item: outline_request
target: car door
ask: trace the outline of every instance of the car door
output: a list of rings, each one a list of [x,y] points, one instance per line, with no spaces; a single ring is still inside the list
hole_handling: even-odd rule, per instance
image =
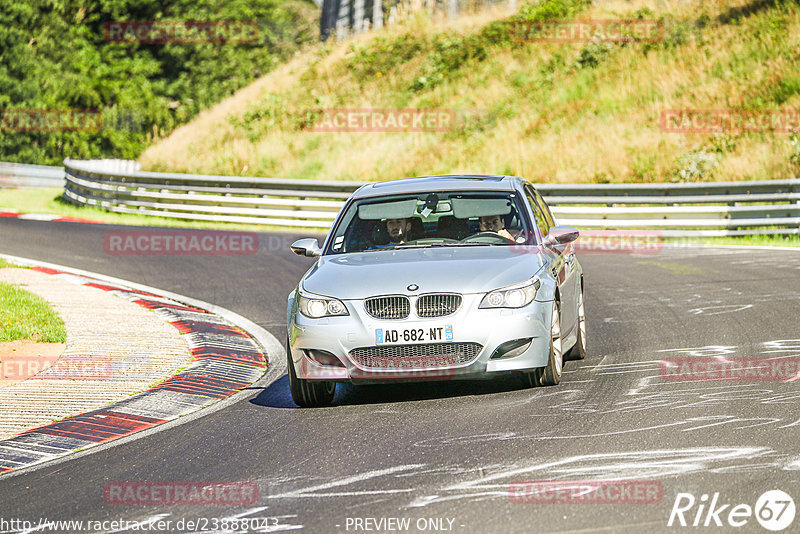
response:
[[[554,275],[558,282],[561,299],[561,316],[562,334],[572,333],[575,329],[578,315],[577,304],[578,287],[579,283],[575,261],[574,247],[571,243],[565,246],[557,247],[558,254],[553,263]],[[548,233],[551,227],[555,226],[555,222],[549,208],[536,190],[526,185],[526,194],[529,198],[535,216],[544,236]]]

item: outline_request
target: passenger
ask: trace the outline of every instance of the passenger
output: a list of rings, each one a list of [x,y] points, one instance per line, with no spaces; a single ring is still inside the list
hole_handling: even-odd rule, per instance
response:
[[[480,230],[483,232],[492,232],[496,233],[500,236],[513,241],[514,239],[507,229],[505,229],[505,223],[500,215],[493,215],[489,216],[480,216]]]
[[[386,223],[391,245],[404,244],[407,239],[412,227],[412,223],[410,218],[400,218],[398,219],[387,219]]]

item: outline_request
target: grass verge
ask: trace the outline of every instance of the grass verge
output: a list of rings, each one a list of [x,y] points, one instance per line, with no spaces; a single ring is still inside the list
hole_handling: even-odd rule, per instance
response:
[[[64,343],[66,339],[66,330],[63,321],[44,299],[9,283],[0,282],[0,342],[32,339],[39,342],[54,343]]]

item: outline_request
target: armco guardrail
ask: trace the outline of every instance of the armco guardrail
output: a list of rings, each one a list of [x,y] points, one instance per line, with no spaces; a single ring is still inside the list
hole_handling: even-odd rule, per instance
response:
[[[76,204],[98,206],[111,211],[203,220],[261,224],[292,227],[328,228],[347,197],[365,182],[320,181],[142,172],[133,163],[116,160],[90,161],[75,161],[67,159],[65,163],[66,172],[65,197]],[[703,183],[538,185],[560,223],[583,228],[610,229],[657,229],[665,237],[745,235],[772,233],[798,233],[800,226],[800,179],[786,180]]]
[[[0,188],[5,187],[11,187],[15,188],[22,187],[26,188],[33,187],[60,187],[64,186],[64,168],[60,167],[50,166],[0,162]]]

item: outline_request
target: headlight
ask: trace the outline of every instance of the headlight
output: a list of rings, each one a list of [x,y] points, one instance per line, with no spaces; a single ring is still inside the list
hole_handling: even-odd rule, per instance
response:
[[[349,314],[345,306],[340,300],[309,294],[300,294],[298,302],[298,308],[301,313],[307,317],[312,318],[319,318],[333,316],[347,316]]]
[[[534,278],[521,284],[517,284],[489,292],[481,301],[479,308],[520,308],[529,304],[533,301],[540,286],[540,282],[538,278]]]

